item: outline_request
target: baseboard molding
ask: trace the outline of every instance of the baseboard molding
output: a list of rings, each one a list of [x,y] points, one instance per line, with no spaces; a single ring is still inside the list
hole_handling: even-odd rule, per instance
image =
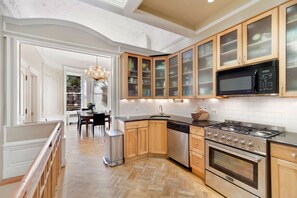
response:
[[[6,179],[20,176],[25,174],[28,169],[37,156],[47,139],[40,139],[36,140],[32,140],[24,141],[13,142],[7,143],[3,145],[3,158],[4,162],[3,167],[3,179]]]

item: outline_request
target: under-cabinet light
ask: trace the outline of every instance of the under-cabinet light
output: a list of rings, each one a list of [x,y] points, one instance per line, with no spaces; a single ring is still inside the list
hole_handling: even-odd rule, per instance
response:
[[[208,0],[208,3],[212,3],[216,0]]]

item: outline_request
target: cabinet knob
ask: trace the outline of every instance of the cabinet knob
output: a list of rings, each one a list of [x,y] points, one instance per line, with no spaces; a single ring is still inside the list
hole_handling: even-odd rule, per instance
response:
[[[296,154],[294,152],[293,154],[292,152],[291,157],[296,158]]]

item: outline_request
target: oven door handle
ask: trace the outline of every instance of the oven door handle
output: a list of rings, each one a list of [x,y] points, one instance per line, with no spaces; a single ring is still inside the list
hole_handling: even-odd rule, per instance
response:
[[[252,157],[238,153],[232,151],[227,149],[221,148],[217,146],[213,145],[209,145],[209,146],[217,149],[218,150],[219,150],[229,153],[238,157],[239,157],[249,160],[253,162],[258,163],[262,160],[261,159],[260,157]]]

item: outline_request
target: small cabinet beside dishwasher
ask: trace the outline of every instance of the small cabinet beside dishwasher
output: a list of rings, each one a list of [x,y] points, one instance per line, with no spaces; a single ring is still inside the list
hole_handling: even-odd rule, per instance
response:
[[[194,126],[190,126],[190,167],[192,168],[192,172],[196,175],[202,179],[206,178],[205,177],[205,170],[204,143],[204,128]]]

